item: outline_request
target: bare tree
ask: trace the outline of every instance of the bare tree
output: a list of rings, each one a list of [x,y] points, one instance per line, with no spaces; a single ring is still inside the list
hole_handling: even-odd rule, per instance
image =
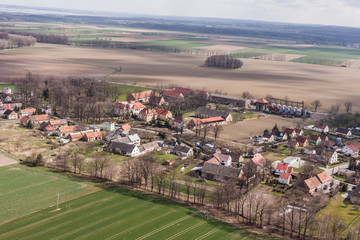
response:
[[[217,125],[214,125],[213,129],[215,141],[217,140],[217,138],[220,134],[223,129],[223,127],[219,124],[215,124]]]
[[[343,223],[345,222],[343,218],[338,215],[333,215],[332,217],[331,215],[330,226],[330,231],[332,236],[332,240],[336,240],[339,239],[340,235],[345,228],[347,226]]]
[[[320,108],[322,105],[320,101],[321,100],[316,100],[311,103],[311,104],[314,108],[315,113],[316,112],[319,106]]]
[[[211,125],[209,124],[204,124],[202,128],[203,130],[203,138],[206,139],[207,134],[209,131],[211,127]]]
[[[251,92],[245,91],[243,92],[242,93],[242,98],[247,99],[253,98],[251,97],[253,96],[249,93]]]
[[[344,104],[346,112],[348,113],[351,112],[352,108],[352,102],[350,101],[346,101]]]

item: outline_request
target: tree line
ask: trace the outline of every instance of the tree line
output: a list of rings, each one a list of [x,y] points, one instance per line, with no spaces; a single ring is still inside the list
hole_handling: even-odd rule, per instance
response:
[[[11,34],[7,32],[3,31],[1,32],[0,33],[0,49],[6,49],[17,48],[25,46],[32,46],[36,43],[36,39],[34,37],[30,36],[24,36],[16,34]]]
[[[25,32],[13,31],[11,31],[8,33],[20,35],[22,36],[31,37],[35,38],[37,42],[42,43],[57,44],[61,44],[65,45],[70,43],[69,42],[68,37],[64,35],[50,34],[35,33]]]
[[[243,62],[239,59],[228,56],[222,55],[217,55],[206,58],[204,66],[206,67],[213,68],[234,69],[237,69],[242,67],[243,66]]]

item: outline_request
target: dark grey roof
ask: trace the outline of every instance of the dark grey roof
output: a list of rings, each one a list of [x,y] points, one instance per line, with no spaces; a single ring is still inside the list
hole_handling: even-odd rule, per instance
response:
[[[131,154],[136,146],[131,144],[124,143],[118,142],[110,142],[109,147],[108,145],[108,149],[110,152],[117,153],[127,155]]]
[[[165,140],[163,143],[163,145],[174,146],[176,146],[177,142],[176,144],[176,141],[171,139],[172,140]]]
[[[8,115],[12,113],[14,111],[12,110],[8,109],[2,114],[4,115]]]
[[[225,120],[228,117],[229,113],[219,111],[211,109],[204,107],[200,107],[196,110],[195,114],[201,114],[205,115],[209,117],[217,117],[219,116],[224,118]]]
[[[342,128],[339,128],[335,131],[338,133],[347,134],[350,130]]]
[[[177,152],[188,153],[191,149],[192,148],[182,145],[177,145],[174,147],[174,151]]]
[[[210,96],[212,97],[216,97],[221,98],[233,100],[246,102],[248,100],[246,99],[240,98],[232,96],[217,94],[211,94]]]
[[[219,165],[206,162],[205,163],[202,168],[202,172],[212,174],[216,176],[231,178],[238,178],[240,174],[241,170],[242,169],[229,167],[223,165]]]

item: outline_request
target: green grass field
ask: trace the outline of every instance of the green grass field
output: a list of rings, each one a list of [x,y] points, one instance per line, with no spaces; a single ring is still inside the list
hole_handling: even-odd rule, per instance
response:
[[[16,92],[18,89],[19,88],[15,85],[7,84],[0,84],[0,92],[1,90],[1,89],[7,87],[7,88],[11,88],[12,90],[12,92]]]
[[[118,97],[117,101],[126,101],[127,96],[127,92],[131,92],[132,93],[144,91],[150,90],[150,88],[141,87],[126,85],[114,84],[110,84],[110,86],[111,88],[116,87],[118,87],[121,93],[122,94]]]
[[[0,239],[57,239],[104,239],[108,240],[117,239],[237,239],[274,239],[273,237],[251,233],[245,230],[239,230],[231,226],[212,219],[205,220],[201,214],[190,208],[172,201],[154,196],[114,187],[87,195],[60,205],[61,210],[54,212],[54,207],[38,212],[2,225],[0,229]]]
[[[76,178],[72,178],[65,175],[57,174],[43,168],[31,168],[18,164],[2,167],[0,167],[0,224],[8,220],[29,214],[30,213],[50,206],[56,204],[57,193],[60,193],[62,201],[67,201],[75,197],[79,197],[94,191],[98,190],[93,182],[86,182]]]

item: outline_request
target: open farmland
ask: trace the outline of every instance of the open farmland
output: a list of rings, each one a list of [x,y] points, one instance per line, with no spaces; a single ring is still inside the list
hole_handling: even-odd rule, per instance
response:
[[[276,239],[266,235],[260,235],[243,230],[238,230],[231,226],[212,219],[205,220],[201,214],[190,208],[155,196],[147,195],[120,188],[110,188],[105,190],[99,191],[77,199],[64,203],[60,205],[61,211],[51,211],[55,208],[49,208],[42,211],[1,226],[0,231],[0,239],[70,239],[105,239],[109,240],[114,239],[237,239],[241,238],[252,239]]]
[[[57,193],[60,193],[61,199],[60,197],[61,202],[64,202],[74,198],[82,196],[98,190],[94,183],[84,181],[63,175],[57,174],[43,168],[32,168],[17,164],[1,167],[0,168],[0,224],[13,219],[20,217],[56,204],[57,197]]]

